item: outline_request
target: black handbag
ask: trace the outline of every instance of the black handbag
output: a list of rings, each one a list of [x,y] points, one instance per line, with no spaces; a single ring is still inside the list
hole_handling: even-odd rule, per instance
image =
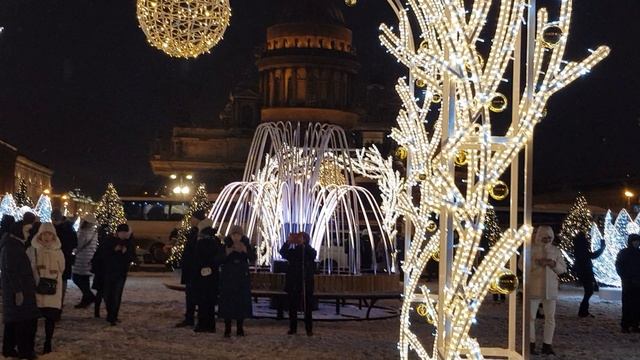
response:
[[[55,279],[44,278],[40,278],[36,288],[36,292],[39,294],[46,295],[54,295],[56,294],[57,286],[57,280]]]
[[[52,295],[56,294],[57,288],[57,279],[53,279],[41,277],[39,269],[37,265],[37,250],[35,251],[36,263],[36,268],[38,268],[39,281],[36,287],[36,293],[43,295]]]

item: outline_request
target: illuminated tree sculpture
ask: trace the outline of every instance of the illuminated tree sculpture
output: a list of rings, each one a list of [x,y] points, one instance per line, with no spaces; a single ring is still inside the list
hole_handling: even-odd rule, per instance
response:
[[[15,192],[13,197],[18,207],[18,208],[27,207],[31,208],[35,205],[30,197],[29,198],[27,185],[24,179],[20,179],[18,190]]]
[[[109,234],[115,233],[118,225],[127,223],[124,211],[123,205],[113,184],[109,183],[105,192],[98,203],[95,214],[98,222],[101,225],[109,225],[107,230]]]
[[[587,200],[582,194],[578,194],[574,203],[570,209],[568,215],[563,221],[561,229],[558,235],[560,242],[559,246],[569,263],[573,263],[574,255],[574,240],[577,234],[581,231],[588,235],[590,234],[593,222],[593,218],[591,212],[587,206]],[[577,280],[575,273],[571,270],[561,276],[561,280],[564,282],[569,282]]]
[[[12,195],[7,193],[5,194],[0,202],[0,220],[3,215],[8,215],[13,216],[16,221],[21,220],[21,213]]]
[[[385,197],[395,204],[385,210],[392,215],[399,214],[413,225],[412,241],[402,265],[406,279],[400,323],[399,346],[401,358],[408,359],[410,349],[423,359],[483,359],[482,348],[469,334],[483,300],[497,277],[504,274],[503,267],[523,242],[532,235],[528,225],[506,231],[476,268],[472,266],[478,254],[491,189],[533,136],[534,127],[543,118],[546,103],[550,96],[584,74],[608,54],[609,48],[600,47],[580,63],[563,61],[570,23],[571,1],[561,0],[558,21],[550,20],[546,9],[537,12],[537,29],[529,27],[527,86],[522,93],[513,91],[513,115],[506,131],[498,131],[497,114],[509,105],[504,94],[509,82],[520,84],[520,42],[524,18],[531,27],[535,25],[535,7],[523,0],[492,1],[488,0],[463,1],[409,0],[406,9],[399,9],[399,25],[396,31],[382,24],[380,38],[383,46],[405,66],[425,95],[417,98],[413,84],[401,77],[396,87],[403,104],[397,120],[399,126],[392,130],[391,137],[409,152],[409,174],[400,180],[390,164],[375,147],[359,152],[358,159],[363,174],[377,180]],[[417,286],[427,263],[440,248],[448,253],[440,255],[440,262],[450,264],[445,282],[441,282],[437,303],[426,285]],[[437,328],[432,352],[428,352],[420,339],[412,330],[409,318],[414,308]],[[456,158],[465,157],[464,165],[453,171]],[[453,244],[454,233],[458,235],[455,253],[446,244]],[[511,63],[516,69],[513,80],[507,70]],[[480,39],[480,34],[491,37],[487,42]],[[496,20],[488,19],[490,11],[497,16]],[[438,231],[433,225],[437,218],[440,223]],[[503,116],[499,121],[503,127],[506,121]],[[412,44],[422,41],[417,49]]]
[[[51,214],[52,212],[52,206],[50,196],[42,194],[40,197],[33,211],[39,218],[42,223],[48,223],[52,222]]]
[[[177,268],[181,266],[182,255],[184,251],[184,247],[187,239],[187,236],[192,226],[190,222],[192,215],[197,211],[201,210],[207,212],[211,209],[211,204],[208,199],[208,195],[205,184],[200,184],[196,190],[190,203],[189,207],[182,220],[179,227],[177,237],[177,242],[172,247],[171,255],[167,261],[167,264],[172,267]]]

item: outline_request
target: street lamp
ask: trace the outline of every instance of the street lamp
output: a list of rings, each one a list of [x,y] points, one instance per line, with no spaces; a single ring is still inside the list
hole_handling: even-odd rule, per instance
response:
[[[627,199],[627,208],[630,209],[631,209],[631,200],[635,195],[632,191],[628,190],[625,190],[624,193],[624,195]]]

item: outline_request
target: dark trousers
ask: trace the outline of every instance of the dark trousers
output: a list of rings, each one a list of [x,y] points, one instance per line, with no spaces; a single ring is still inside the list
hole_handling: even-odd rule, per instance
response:
[[[17,348],[17,351],[20,358],[32,358],[35,353],[34,349],[35,345],[35,337],[37,329],[37,319],[36,319],[17,322],[5,323],[4,327],[3,346],[2,345],[3,354],[9,354]]]
[[[589,301],[592,296],[594,292],[595,286],[595,279],[592,277],[586,276],[580,279],[582,283],[584,290],[584,294],[583,299],[580,305],[578,315],[581,316],[587,316],[589,313]]]
[[[306,292],[306,295],[304,299],[302,299],[302,291],[294,292],[296,291],[289,293],[289,322],[290,330],[294,332],[297,331],[297,314],[299,306],[302,305],[304,313],[305,330],[308,332],[312,332],[312,320],[313,298],[313,292]],[[302,304],[299,303],[304,300]]]
[[[215,329],[215,306],[217,302],[215,294],[211,289],[202,288],[198,287],[196,296],[197,302],[197,306],[198,310],[197,315],[198,320],[197,327],[203,329]]]
[[[82,293],[81,303],[85,304],[89,304],[95,300],[95,296],[91,290],[90,281],[90,275],[85,275],[73,274],[72,277],[73,282],[78,286]]]
[[[103,297],[103,290],[97,290],[95,295],[94,312],[94,316],[96,317],[100,317],[100,308],[102,303]]]
[[[119,278],[109,278],[105,279],[104,287],[103,291],[104,295],[104,299],[107,311],[107,321],[112,322],[116,322],[118,318],[124,287],[126,281],[126,277],[121,277]]]
[[[185,318],[185,322],[190,324],[194,324],[196,305],[196,298],[195,289],[192,283],[186,283],[185,286],[185,301],[186,307]]]
[[[622,318],[621,325],[623,329],[636,328],[640,325],[640,307],[638,306],[640,303],[640,287],[634,286],[625,286],[623,283],[622,290]]]

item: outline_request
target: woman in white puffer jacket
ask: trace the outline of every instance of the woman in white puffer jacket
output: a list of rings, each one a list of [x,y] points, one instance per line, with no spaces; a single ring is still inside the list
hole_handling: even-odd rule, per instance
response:
[[[75,250],[75,260],[72,269],[72,280],[76,284],[83,294],[80,303],[75,306],[75,308],[86,308],[96,300],[96,296],[91,290],[90,282],[91,272],[91,261],[97,249],[98,241],[97,228],[96,230],[97,220],[93,214],[88,214],[81,218],[80,228],[78,232],[78,244]]]
[[[543,304],[545,318],[542,354],[554,355],[555,353],[552,347],[552,342],[555,329],[555,313],[559,284],[558,275],[565,273],[567,271],[567,267],[560,249],[553,244],[554,236],[553,230],[548,226],[541,226],[537,228],[531,250],[531,270],[528,282],[530,305],[530,353],[537,354],[536,347],[536,335],[535,326],[537,311],[540,304]]]

